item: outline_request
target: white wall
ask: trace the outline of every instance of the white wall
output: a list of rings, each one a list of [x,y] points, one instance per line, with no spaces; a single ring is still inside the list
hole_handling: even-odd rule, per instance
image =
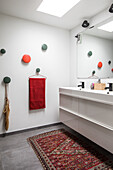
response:
[[[83,28],[79,25],[79,26],[71,30],[71,50],[70,65],[70,85],[75,87],[79,84],[80,84],[81,81],[84,81],[85,82],[85,86],[86,88],[90,88],[91,83],[93,83],[97,82],[98,79],[85,79],[77,78],[78,74],[77,72],[78,62],[78,57],[77,53],[78,55],[77,40],[75,37],[77,34],[82,32],[86,30]],[[108,9],[106,9],[106,10],[98,14],[92,18],[90,20],[90,26],[96,25],[97,24],[113,16],[112,15],[112,14],[108,12]],[[107,84],[109,82],[113,82],[113,78],[111,79],[102,79],[102,82]],[[82,70],[82,67],[81,68]]]
[[[10,102],[10,121],[9,132],[15,131],[28,128],[59,122],[58,111],[58,88],[62,86],[69,86],[70,54],[70,36],[69,31],[37,23],[28,21],[13,17],[2,15],[0,15],[0,49],[5,48],[7,52],[3,55],[0,56],[0,83],[1,81],[0,88],[0,134],[5,132],[3,126],[3,112],[2,114],[4,104],[5,90],[3,82],[2,82],[4,77],[7,76],[11,77],[11,82],[8,86],[8,95]],[[29,111],[28,104],[29,99],[28,76],[35,74],[36,67],[41,69],[40,74],[47,76],[47,90],[46,88],[47,96],[47,107],[43,110]],[[29,54],[31,57],[31,63],[27,64],[22,63],[21,59],[24,54]],[[48,46],[48,50],[42,53],[41,46],[45,42]]]

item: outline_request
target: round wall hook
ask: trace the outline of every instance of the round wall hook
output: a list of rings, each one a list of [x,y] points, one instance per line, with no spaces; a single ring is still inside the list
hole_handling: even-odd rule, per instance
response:
[[[11,82],[11,78],[9,77],[4,77],[3,81],[6,85],[7,84]]]
[[[95,70],[93,70],[92,73],[93,76],[95,74]]]
[[[108,62],[109,66],[111,63],[110,59]]]
[[[38,74],[40,72],[40,68],[37,68],[36,71]]]
[[[6,50],[5,49],[1,49],[0,52],[1,54],[5,54],[6,52]]]
[[[45,44],[42,45],[42,50],[45,51],[47,50],[48,46]]]
[[[101,63],[103,62],[99,62],[98,64],[98,68],[101,68],[103,64]]]
[[[92,56],[92,51],[89,51],[88,54],[89,57]]]
[[[30,55],[26,54],[24,56],[23,54],[22,60],[23,62],[28,63],[32,60],[31,59]]]

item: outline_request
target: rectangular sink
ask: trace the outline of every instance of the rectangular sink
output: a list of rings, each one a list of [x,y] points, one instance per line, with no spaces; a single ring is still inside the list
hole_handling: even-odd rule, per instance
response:
[[[94,101],[99,102],[101,102],[107,104],[113,105],[113,92],[109,92],[109,93],[108,95],[106,90],[95,90],[85,89],[81,89],[77,87],[61,87],[59,90],[60,93],[65,93],[63,94],[67,95],[65,94],[73,96],[74,98],[74,96],[76,97],[85,99]]]

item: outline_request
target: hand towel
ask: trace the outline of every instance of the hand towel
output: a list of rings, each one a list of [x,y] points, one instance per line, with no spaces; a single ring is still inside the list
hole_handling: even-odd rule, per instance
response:
[[[45,104],[45,85],[46,79],[44,78],[29,78],[29,109],[31,110],[42,109],[46,107]]]

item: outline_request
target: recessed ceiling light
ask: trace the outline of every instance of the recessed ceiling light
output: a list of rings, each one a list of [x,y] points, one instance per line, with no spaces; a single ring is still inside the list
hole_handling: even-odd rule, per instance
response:
[[[38,11],[52,15],[59,17],[61,17],[65,14],[81,0],[43,0],[39,7],[37,8],[37,12]]]
[[[110,32],[113,32],[113,21],[110,22],[99,27],[97,28],[99,29]]]

